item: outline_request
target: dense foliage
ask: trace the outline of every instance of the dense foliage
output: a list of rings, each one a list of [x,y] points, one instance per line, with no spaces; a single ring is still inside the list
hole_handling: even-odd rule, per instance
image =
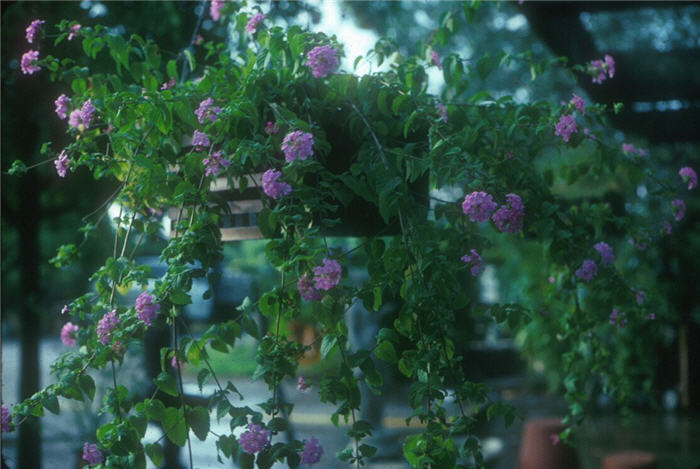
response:
[[[380,394],[383,385],[374,357],[393,365],[412,382],[409,399],[414,418],[428,425],[405,441],[404,456],[413,467],[481,466],[479,443],[473,432],[479,409],[510,424],[516,410],[488,398],[486,385],[465,380],[454,324],[467,318],[492,318],[515,332],[534,329],[523,346],[534,354],[557,355],[570,409],[569,423],[582,419],[591,386],[600,385],[623,405],[649,382],[658,330],[642,286],[628,283],[626,266],[615,263],[615,251],[629,243],[641,250],[671,231],[670,223],[683,217],[684,206],[677,193],[698,183],[694,170],[685,167],[673,183],[658,180],[646,166],[645,151],[613,143],[604,116],[616,109],[571,95],[563,102],[516,102],[512,97],[465,93],[472,78],[487,83],[490,73],[515,61],[528,65],[533,81],[553,70],[568,70],[573,80],[614,80],[614,58],[607,56],[568,68],[565,59],[534,63],[529,53],[489,55],[467,63],[456,53],[440,56],[454,31],[468,23],[478,5],[466,4],[442,16],[439,27],[407,58],[391,40],[381,39],[365,59],[390,66],[362,77],[338,69],[343,47],[335,38],[294,26],[284,29],[240,5],[213,1],[209,12],[215,21],[231,21],[227,42],[193,36],[193,45],[168,60],[159,45],[141,37],[64,21],[57,25],[32,22],[26,35],[32,49],[21,58],[22,73],[45,75],[66,87],[55,103],[57,118],[64,119],[73,142],[64,149],[45,144],[42,151],[67,183],[80,165],[89,169],[95,178],[119,181],[118,190],[80,231],[90,237],[112,203],[120,204],[113,253],[90,279],[96,288],[65,306],[70,319],[60,334],[70,349],[52,366],[57,381],[13,408],[8,427],[59,409],[57,397],[93,400],[96,385],[87,370],[112,368],[115,383],[102,404],[111,418],[83,448],[86,462],[107,467],[144,467],[147,454],[157,466],[163,459],[159,444],[141,444],[148,421],[160,422],[171,442],[184,447],[192,433],[201,440],[216,437],[219,454],[246,467],[269,467],[277,460],[294,467],[315,463],[322,452],[316,440],[284,442],[276,436],[285,430],[293,403],[284,402],[276,390],[285,376],[297,380],[297,362],[307,348],[280,333],[279,321],[299,316],[303,302],[318,302],[314,319],[323,331],[321,354],[339,353],[342,359],[338,372],[321,379],[318,399],[338,405],[330,420],[351,422],[348,435],[355,443],[336,457],[359,467],[377,451],[362,440],[373,432],[370,424],[359,419],[361,381]],[[211,326],[201,337],[191,336],[182,313],[196,277],[216,283],[222,254],[220,225],[231,216],[229,203],[209,187],[220,178],[226,179],[232,198],[254,189],[263,204],[256,221],[267,241],[267,258],[281,274],[281,283],[254,302],[246,299],[234,317]],[[546,310],[533,310],[522,304],[481,305],[465,286],[483,271],[483,258],[494,243],[536,244],[548,269]],[[228,353],[244,332],[260,339],[254,378],[266,381],[271,393],[261,412],[236,405],[237,388],[215,377],[205,347]],[[124,354],[157,321],[172,328],[173,346],[162,350],[157,394],[137,403],[115,371]],[[555,187],[618,178],[649,183],[651,197],[662,202],[666,218],[646,220],[602,197],[564,198]],[[174,207],[178,215],[162,257],[169,270],[130,307],[116,301],[126,285],[149,285],[150,269],[132,260],[142,240],[159,234],[163,210]],[[400,305],[393,327],[380,329],[373,349],[350,352],[344,312],[357,300],[373,311],[396,299]],[[343,280],[344,266],[356,252],[328,249],[325,237],[343,233],[362,235],[369,279],[358,287]],[[218,388],[206,407],[184,404],[181,363],[197,366],[199,386],[213,379]],[[80,249],[71,243],[61,247],[51,262],[61,268],[79,259]],[[426,93],[429,68],[441,69],[445,84],[441,97]],[[231,433],[215,436],[209,432],[210,410],[230,421]],[[269,318],[270,330],[261,335],[253,318],[259,313]],[[94,72],[90,64],[110,59],[110,73]],[[448,396],[457,402],[458,414],[449,415],[444,404]],[[179,405],[164,405],[164,394],[180,398]],[[18,160],[10,172],[22,173],[28,168]],[[460,194],[459,200],[431,196],[439,194]],[[81,43],[80,55],[66,44]]]

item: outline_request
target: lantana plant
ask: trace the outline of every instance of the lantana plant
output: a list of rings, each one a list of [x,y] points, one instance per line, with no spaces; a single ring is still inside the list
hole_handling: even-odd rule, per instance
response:
[[[491,401],[485,384],[466,380],[453,324],[465,315],[493,319],[517,332],[545,322],[562,351],[561,378],[572,409],[566,423],[581,421],[588,398],[584,384],[597,379],[623,405],[651,369],[635,375],[620,373],[615,361],[634,359],[616,352],[655,334],[640,334],[656,327],[641,285],[629,283],[627,267],[616,263],[616,253],[630,240],[647,245],[669,234],[686,210],[680,194],[698,186],[695,170],[683,166],[676,181],[665,182],[653,195],[667,206],[665,219],[645,220],[598,200],[571,201],[554,188],[563,181],[570,186],[589,176],[644,178],[645,157],[616,142],[603,117],[617,108],[587,101],[572,90],[566,101],[519,103],[509,96],[494,97],[486,90],[467,94],[465,85],[474,75],[484,79],[496,68],[517,60],[543,73],[567,67],[562,59],[535,64],[529,54],[502,54],[500,60],[466,61],[455,51],[442,56],[456,25],[469,20],[472,5],[444,16],[434,37],[419,46],[417,56],[403,57],[383,38],[365,60],[393,57],[385,70],[359,76],[340,67],[344,49],[334,36],[309,32],[297,26],[281,27],[244,4],[213,0],[207,10],[214,22],[230,22],[230,42],[197,36],[204,58],[198,63],[190,48],[165,61],[159,44],[136,35],[67,21],[52,25],[35,18],[27,29],[28,50],[21,58],[22,73],[65,85],[55,102],[44,103],[65,124],[70,143],[64,148],[44,147],[65,184],[79,167],[120,184],[111,201],[119,206],[113,253],[91,277],[94,288],[65,307],[66,323],[59,334],[67,349],[54,366],[56,381],[3,414],[3,432],[58,407],[57,397],[92,401],[96,385],[87,371],[111,368],[114,379],[102,409],[110,418],[84,446],[83,459],[92,467],[144,468],[147,455],[158,466],[163,457],[158,443],[143,444],[147,422],[160,422],[171,442],[184,447],[192,435],[202,440],[215,437],[218,454],[245,467],[269,468],[276,460],[291,467],[316,464],[324,452],[317,439],[288,441],[281,437],[293,408],[275,389],[288,377],[309,393],[306,381],[298,373],[298,360],[308,348],[280,333],[280,320],[299,317],[303,303],[316,302],[315,320],[323,334],[321,354],[339,353],[340,368],[319,380],[318,399],[338,406],[328,420],[348,422],[351,445],[335,457],[360,468],[377,449],[363,442],[374,429],[360,418],[360,381],[379,394],[384,386],[374,358],[385,362],[411,381],[408,401],[423,429],[404,441],[404,457],[414,467],[483,467],[473,408],[511,423],[517,411],[504,403]],[[254,301],[246,300],[232,318],[216,323],[198,338],[190,334],[182,307],[192,302],[190,290],[196,277],[216,281],[223,251],[219,226],[229,212],[208,189],[217,178],[225,178],[231,187],[248,188],[249,175],[263,173],[259,196],[264,206],[257,218],[269,261],[281,274],[280,284]],[[483,304],[464,287],[482,274],[494,242],[514,244],[525,241],[542,246],[543,262],[552,266],[547,318],[521,304]],[[234,348],[256,314],[267,316],[271,327],[259,341],[254,378],[263,380],[271,390],[261,412],[236,403],[237,388],[218,380],[206,353],[207,346],[226,352]],[[152,327],[170,327],[174,343],[163,351],[156,395],[135,403],[117,371],[125,353]],[[360,244],[368,259],[368,280],[357,286],[346,279],[348,261],[356,252],[328,248],[324,238],[344,221],[340,215],[357,206],[370,208],[382,227]],[[376,312],[390,299],[400,304],[393,326],[379,330],[374,348],[351,350],[343,313],[357,300]],[[175,207],[179,214],[161,258],[168,270],[153,283],[149,269],[133,260],[144,238],[158,235],[163,207]],[[184,404],[182,365],[196,367],[199,387],[211,380],[218,386],[207,407]],[[567,69],[576,77],[597,83],[615,79],[614,59],[607,55]],[[586,154],[582,168],[544,169],[540,162],[554,150]],[[68,40],[81,41],[83,57],[55,57],[51,50]],[[427,93],[428,68],[441,70],[445,84],[440,97]],[[123,305],[119,285],[140,285],[143,291],[133,305]],[[230,421],[231,432],[214,436],[210,430],[210,412]],[[72,260],[77,247],[63,245],[52,262],[62,267]],[[111,71],[93,71],[91,63],[111,57]],[[450,200],[433,195],[442,188],[461,195]],[[180,396],[179,405],[164,405],[163,395]],[[551,348],[552,343],[527,342],[526,349]],[[629,231],[623,236],[608,236],[610,226]],[[446,399],[456,402],[456,413],[447,412]],[[10,172],[27,170],[19,160]]]

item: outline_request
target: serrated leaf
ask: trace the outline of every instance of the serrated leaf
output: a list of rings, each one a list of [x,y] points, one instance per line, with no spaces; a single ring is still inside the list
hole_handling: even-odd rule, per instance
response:
[[[210,426],[210,419],[208,410],[202,407],[195,407],[188,412],[187,417],[187,424],[194,431],[195,436],[202,441],[205,441],[209,432]]]
[[[172,396],[178,396],[179,394],[174,376],[166,372],[162,372],[154,379],[155,383],[160,390]]]
[[[159,444],[155,443],[151,443],[146,445],[145,451],[149,458],[156,467],[161,467],[164,462],[164,453],[162,448]]]

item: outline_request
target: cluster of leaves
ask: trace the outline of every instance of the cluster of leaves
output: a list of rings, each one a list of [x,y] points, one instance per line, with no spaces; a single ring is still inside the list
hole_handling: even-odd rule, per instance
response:
[[[361,286],[342,285],[324,293],[314,317],[323,332],[322,357],[337,350],[342,358],[338,372],[321,380],[319,398],[338,406],[329,420],[351,422],[348,435],[356,444],[336,456],[359,467],[377,450],[361,441],[372,433],[371,425],[355,416],[361,405],[359,383],[380,394],[383,383],[374,358],[390,364],[411,381],[409,403],[425,429],[405,440],[404,455],[413,467],[454,467],[467,462],[482,465],[478,439],[472,434],[479,415],[513,421],[515,410],[488,397],[486,386],[466,380],[453,324],[465,315],[490,317],[518,331],[543,321],[522,304],[484,306],[464,292],[470,275],[459,257],[470,249],[487,250],[496,238],[539,243],[558,274],[549,315],[558,340],[540,346],[563,351],[562,375],[575,418],[581,417],[587,397],[584,384],[602,376],[610,393],[624,402],[640,377],[614,373],[609,360],[634,360],[618,351],[653,336],[640,313],[624,336],[606,323],[612,305],[634,310],[634,291],[615,268],[606,269],[590,284],[581,284],[572,274],[611,228],[636,226],[631,214],[614,213],[606,202],[571,201],[552,190],[563,177],[569,185],[589,177],[626,174],[641,178],[641,160],[628,158],[606,143],[600,116],[613,110],[603,105],[589,105],[582,119],[596,138],[577,134],[565,145],[553,132],[559,115],[572,112],[572,105],[546,102],[519,103],[509,96],[495,98],[486,91],[465,96],[466,84],[471,78],[487,79],[490,73],[514,60],[531,61],[528,54],[483,57],[470,67],[455,52],[442,58],[445,89],[441,98],[426,93],[433,45],[447,45],[452,32],[472,15],[472,5],[443,17],[431,43],[421,44],[418,56],[402,57],[390,40],[381,40],[370,55],[381,61],[392,56],[389,70],[359,77],[342,71],[321,79],[312,78],[305,55],[314,46],[327,45],[342,50],[335,38],[301,29],[261,25],[254,35],[244,31],[249,17],[240,5],[224,4],[238,48],[214,40],[204,43],[201,64],[189,48],[169,61],[156,43],[133,34],[128,38],[99,26],[80,29],[83,52],[89,60],[112,59],[113,73],[96,73],[72,58],[43,57],[38,63],[50,71],[50,78],[70,87],[72,109],[91,99],[99,113],[95,124],[67,129],[73,140],[66,148],[72,171],[83,165],[97,177],[115,179],[120,185],[112,200],[120,205],[113,255],[92,277],[96,289],[70,304],[72,316],[80,326],[77,349],[62,356],[54,367],[58,381],[14,408],[22,419],[58,411],[57,396],[91,400],[96,387],[85,371],[116,365],[130,345],[143,339],[145,328],[133,308],[114,304],[118,288],[133,284],[148,285],[150,270],[132,260],[142,238],[158,234],[158,211],[170,206],[178,215],[161,258],[169,267],[152,291],[161,307],[159,321],[172,327],[175,346],[162,351],[156,396],[136,403],[114,373],[114,387],[105,397],[103,410],[112,418],[96,432],[99,445],[109,454],[105,467],[144,467],[146,454],[157,466],[164,459],[159,444],[141,444],[148,421],[160,422],[169,441],[184,447],[191,431],[202,441],[209,436],[209,411],[230,422],[231,433],[217,436],[218,455],[235,459],[244,467],[269,467],[277,460],[297,468],[303,442],[277,443],[275,436],[286,430],[292,405],[283,401],[276,390],[285,376],[294,378],[303,346],[280,335],[279,319],[299,316],[302,302],[296,281],[327,257],[343,261],[353,253],[329,252],[322,238],[359,224],[371,235],[363,246],[368,258],[369,279]],[[220,225],[231,215],[228,202],[208,189],[217,177],[205,175],[203,160],[218,150],[232,163],[217,176],[226,180],[234,197],[250,189],[251,175],[281,167],[293,193],[275,202],[258,191],[264,207],[257,217],[260,231],[269,238],[266,251],[271,264],[282,273],[282,283],[255,302],[245,300],[235,318],[213,325],[200,339],[190,336],[180,309],[192,301],[189,292],[196,277],[217,281],[216,265],[222,260]],[[206,349],[228,352],[244,332],[260,339],[255,375],[267,383],[273,396],[261,406],[266,414],[232,404],[236,386],[221,384],[209,364]],[[525,204],[525,226],[519,234],[504,234],[468,221],[456,200],[428,200],[428,188],[489,192],[502,204],[506,193],[518,193]],[[358,299],[375,312],[391,299],[400,305],[393,326],[379,331],[375,348],[350,352],[343,313]],[[218,386],[207,407],[185,404],[180,372],[167,371],[170,357],[197,367],[200,390],[212,378]],[[299,130],[314,134],[314,158],[286,163],[280,147],[285,134]],[[244,452],[232,432],[251,423],[263,423],[271,431],[272,443],[254,456]],[[554,148],[576,148],[587,156],[578,167],[543,168],[541,161]],[[96,339],[96,320],[115,309],[123,321],[106,347]],[[194,110],[208,97],[222,110],[215,121],[198,122]],[[63,246],[51,262],[60,267],[76,258],[76,246]],[[531,64],[532,79],[564,64],[560,60]],[[209,148],[193,147],[190,142],[195,129],[212,139]],[[262,336],[253,318],[259,312],[274,326]],[[71,23],[60,23],[56,45],[68,35]],[[458,404],[455,416],[444,405],[449,396]],[[266,122],[276,122],[280,133],[265,133]],[[167,404],[158,395],[182,398]],[[444,117],[435,105],[447,106]],[[95,231],[93,221],[83,231]]]

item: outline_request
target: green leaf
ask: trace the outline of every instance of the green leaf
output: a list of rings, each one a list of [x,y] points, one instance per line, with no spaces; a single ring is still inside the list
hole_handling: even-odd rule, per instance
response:
[[[60,414],[60,409],[58,400],[55,395],[50,395],[41,400],[41,402],[44,407],[51,412],[55,414]]]
[[[321,358],[322,360],[326,358],[333,348],[337,343],[337,339],[335,336],[327,335],[323,337],[321,347]]]
[[[406,122],[404,126],[403,133],[403,138],[407,138],[408,133],[413,122],[419,115],[420,114],[418,110],[414,110],[410,115]]]
[[[373,310],[378,312],[381,307],[382,303],[382,286],[378,286],[373,289],[374,300],[373,305]]]
[[[376,347],[375,351],[376,357],[388,363],[396,363],[399,359],[393,343],[388,341],[383,341]]]
[[[95,383],[92,377],[86,374],[82,374],[79,381],[80,387],[84,393],[88,396],[90,400],[93,400],[94,398],[96,387]]]
[[[161,467],[164,462],[164,455],[162,447],[156,443],[146,444],[146,453],[152,462],[156,467]]]
[[[241,319],[241,325],[244,331],[254,338],[258,339],[262,338],[261,337],[257,322],[251,317],[247,316],[243,316]]]
[[[177,62],[174,60],[169,60],[167,64],[167,73],[168,77],[173,78],[177,80],[178,79],[177,66]]]
[[[195,407],[188,412],[187,417],[187,423],[197,437],[200,441],[205,441],[209,432],[210,424],[210,418],[208,410],[203,407]]]
[[[182,409],[170,407],[165,409],[164,416],[162,420],[163,428],[165,429],[167,437],[175,444],[181,447],[186,443],[187,433],[187,429]]]
[[[360,453],[365,457],[369,458],[373,457],[376,453],[377,452],[377,448],[376,447],[365,444],[360,444],[359,449]]]
[[[172,303],[176,305],[187,305],[192,303],[191,296],[179,289],[171,292],[169,298]]]
[[[277,215],[273,211],[268,208],[265,208],[258,213],[257,218],[258,226],[263,236],[267,238],[272,238],[275,236],[277,229]]]
[[[191,50],[186,48],[183,52],[187,60],[190,72],[194,71],[196,67],[196,61],[194,56]]]
[[[203,385],[205,384],[210,375],[210,372],[208,368],[203,368],[203,369],[199,371],[197,379],[198,384],[200,392],[202,392]]]
[[[408,96],[406,95],[400,95],[395,98],[394,99],[392,103],[392,109],[394,116],[399,115],[402,105],[402,104],[408,100]]]
[[[161,372],[155,380],[154,380],[158,388],[162,391],[172,396],[178,396],[179,394],[174,376],[166,372]]]

